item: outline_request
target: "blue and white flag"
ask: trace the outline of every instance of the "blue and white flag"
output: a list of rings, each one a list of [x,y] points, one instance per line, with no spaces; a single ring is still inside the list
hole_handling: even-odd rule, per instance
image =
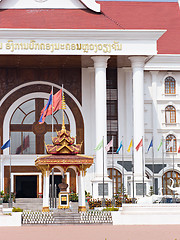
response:
[[[120,144],[120,145],[116,152],[116,153],[120,153],[119,152],[123,145],[122,144],[122,140]]]
[[[10,147],[10,138],[6,143],[2,145],[1,150],[3,150],[9,147]]]

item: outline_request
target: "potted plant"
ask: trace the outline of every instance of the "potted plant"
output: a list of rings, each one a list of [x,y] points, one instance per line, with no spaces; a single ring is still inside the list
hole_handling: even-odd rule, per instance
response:
[[[0,194],[0,205],[2,205],[4,196],[4,191],[1,191]]]

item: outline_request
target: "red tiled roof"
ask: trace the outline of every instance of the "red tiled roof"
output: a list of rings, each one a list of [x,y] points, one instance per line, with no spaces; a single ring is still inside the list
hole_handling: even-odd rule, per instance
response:
[[[42,10],[34,9],[30,10],[20,9],[16,9],[0,10],[0,28],[18,28],[53,29],[165,29],[168,31],[158,40],[158,54],[180,54],[180,46],[179,42],[180,32],[180,10],[177,2],[115,2],[111,1],[109,2],[100,2],[102,13],[100,14],[91,12],[90,10],[77,9],[46,9]]]

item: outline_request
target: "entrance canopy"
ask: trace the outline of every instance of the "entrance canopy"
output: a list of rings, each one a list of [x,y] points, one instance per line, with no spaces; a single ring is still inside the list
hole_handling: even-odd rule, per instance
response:
[[[93,157],[89,157],[84,155],[76,154],[78,155],[49,155],[37,158],[35,162],[35,164],[42,172],[47,171],[51,171],[52,169],[53,168],[59,166],[63,169],[64,173],[66,172],[68,168],[73,167],[75,167],[77,171],[78,172],[82,171],[85,172],[87,168],[89,168],[93,163]]]

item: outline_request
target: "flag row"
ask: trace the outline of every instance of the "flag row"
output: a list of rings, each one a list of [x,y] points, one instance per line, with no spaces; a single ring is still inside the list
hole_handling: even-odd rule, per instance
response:
[[[169,143],[166,148],[166,151],[168,151],[172,148],[174,148],[174,139],[172,139]],[[105,146],[105,150],[108,152],[109,151],[112,146],[113,148],[113,139],[111,139],[111,141]],[[143,137],[139,142],[135,148],[138,152],[140,148],[143,147]],[[99,143],[95,149],[95,151],[96,151],[100,150],[103,146],[103,138],[100,143]],[[128,147],[127,152],[130,152],[133,145],[133,140],[132,138]],[[116,153],[120,153],[119,152],[123,146],[123,141],[121,141],[119,146],[117,150],[116,149]],[[153,145],[153,138],[150,142],[149,146],[146,153],[148,153],[151,147],[152,149]],[[162,145],[162,139],[157,149],[159,151],[161,149]],[[180,147],[179,145],[178,152],[179,154],[180,152]]]

